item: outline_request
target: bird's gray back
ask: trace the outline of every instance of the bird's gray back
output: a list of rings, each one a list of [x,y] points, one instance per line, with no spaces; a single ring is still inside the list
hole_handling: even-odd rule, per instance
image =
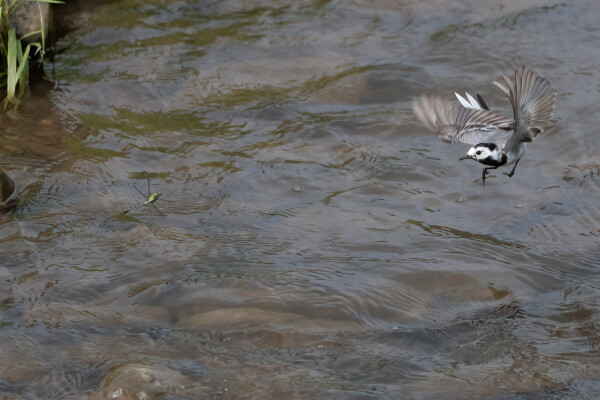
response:
[[[499,129],[494,127],[486,126],[479,127],[473,126],[461,132],[459,136],[455,139],[458,142],[474,145],[481,143],[493,143],[502,149],[513,134],[512,130]]]

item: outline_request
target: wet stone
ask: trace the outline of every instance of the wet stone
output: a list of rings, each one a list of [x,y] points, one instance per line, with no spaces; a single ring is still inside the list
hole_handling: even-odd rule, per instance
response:
[[[41,30],[43,22],[44,37],[47,37],[48,29],[49,4],[45,2],[22,1],[17,7],[10,17],[10,25],[16,27],[18,37],[19,36],[24,36],[33,32],[38,32],[24,39],[28,42],[40,41],[42,36],[40,32]]]
[[[7,203],[15,193],[16,187],[14,179],[9,176],[4,170],[0,168],[0,206]]]

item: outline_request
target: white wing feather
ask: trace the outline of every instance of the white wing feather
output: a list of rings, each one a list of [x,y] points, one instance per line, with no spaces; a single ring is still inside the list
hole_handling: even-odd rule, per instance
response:
[[[466,95],[468,100],[467,100],[463,97],[457,93],[455,91],[455,95],[459,101],[465,108],[477,110],[481,110],[483,109],[477,101],[467,92],[465,92]]]

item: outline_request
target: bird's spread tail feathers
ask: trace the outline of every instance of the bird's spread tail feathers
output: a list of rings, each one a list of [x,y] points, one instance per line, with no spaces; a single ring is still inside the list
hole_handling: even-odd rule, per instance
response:
[[[515,123],[514,126],[515,132],[520,128],[525,128],[529,133],[529,139],[548,128],[554,108],[556,93],[554,88],[547,79],[539,76],[535,71],[529,70],[524,67],[521,70],[515,69],[514,83],[510,78],[505,75],[502,76],[504,82],[494,82],[494,84],[504,92],[508,97],[512,105]]]

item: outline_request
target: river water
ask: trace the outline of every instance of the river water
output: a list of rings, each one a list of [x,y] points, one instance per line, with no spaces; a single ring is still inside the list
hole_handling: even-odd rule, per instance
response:
[[[598,96],[600,85],[600,6],[596,1],[358,0],[198,1],[124,0],[115,2],[75,3],[58,14],[69,27],[43,62],[47,79],[33,83],[17,112],[1,116],[1,167],[17,180],[19,205],[0,215],[0,392],[5,399],[318,399],[510,399],[593,399],[600,385],[600,155]],[[524,64],[552,81],[558,93],[554,127],[534,140],[512,179],[497,170],[482,187],[480,164],[457,161],[468,148],[443,143],[417,123],[410,110],[411,101],[422,92],[452,96],[453,90],[480,92],[491,106],[510,115],[509,102],[490,82]],[[155,203],[120,212],[158,190],[163,194]]]

